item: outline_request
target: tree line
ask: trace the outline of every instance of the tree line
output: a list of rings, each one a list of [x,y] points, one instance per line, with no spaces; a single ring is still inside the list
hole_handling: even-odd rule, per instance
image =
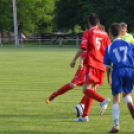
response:
[[[70,31],[75,32],[75,29],[79,29],[79,31],[83,30],[83,31],[87,29],[88,25],[87,21],[88,19],[88,15],[93,12],[97,13],[100,17],[101,24],[105,26],[107,30],[111,23],[116,22],[125,22],[128,24],[128,28],[129,32],[133,32],[134,30],[134,9],[133,11],[134,1],[132,0],[127,1],[125,0],[16,0],[17,8],[18,29],[20,33],[28,34],[30,32],[37,32],[35,33],[41,32],[45,33],[43,32],[49,33],[47,32],[66,31]],[[9,32],[7,31],[13,32],[13,11],[12,0],[0,0],[0,31],[3,32]]]

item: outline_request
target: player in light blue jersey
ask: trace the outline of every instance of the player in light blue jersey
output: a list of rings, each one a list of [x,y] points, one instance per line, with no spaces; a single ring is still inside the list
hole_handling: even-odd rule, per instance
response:
[[[108,45],[108,46],[106,49],[104,57],[104,65],[108,66],[107,67],[108,77],[108,81],[112,86],[113,103],[112,112],[113,117],[114,125],[110,132],[108,133],[115,133],[119,132],[119,109],[120,97],[120,93],[122,93],[123,97],[124,100],[127,105],[133,119],[134,119],[134,107],[132,99],[131,94],[133,88],[134,70],[134,45],[132,45],[132,44],[122,40],[120,37],[121,37],[121,27],[119,23],[115,23],[110,26],[110,32],[111,36],[113,39],[114,40],[112,44]],[[111,74],[110,67],[113,68],[112,73],[112,79],[111,81],[110,74]],[[111,63],[113,63],[113,66],[111,66]]]

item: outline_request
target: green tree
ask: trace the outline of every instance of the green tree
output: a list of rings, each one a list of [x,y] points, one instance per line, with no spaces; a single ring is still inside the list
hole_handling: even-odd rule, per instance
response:
[[[8,0],[0,0],[0,31],[3,37],[3,32],[6,31],[10,31],[11,29],[12,26],[13,28],[13,23],[12,8],[12,1]]]
[[[56,4],[56,16],[55,21],[58,27],[63,29],[74,29],[72,28],[76,25],[80,25],[82,28],[83,29],[87,29],[88,27],[87,23],[88,15],[93,12],[98,14],[100,16],[100,20],[102,24],[106,26],[106,27],[108,31],[108,27],[114,22],[121,22],[123,21],[127,23],[130,32],[134,31],[134,21],[133,16],[134,12],[133,8],[134,2],[133,0],[125,1],[127,0],[83,0],[66,0],[66,2],[63,0],[59,0]]]
[[[83,24],[82,21],[83,17],[81,16],[83,16],[82,9],[83,1],[81,0],[58,0],[56,3],[55,16],[55,20],[56,24],[59,29],[69,29],[73,30],[75,25],[81,25],[82,29],[83,28]]]
[[[24,33],[27,32],[31,31],[46,32],[51,32],[52,28],[53,11],[55,2],[55,0],[19,0],[17,1],[17,5],[18,27],[19,31]]]
[[[18,28],[19,32],[21,32],[27,34],[30,32],[36,31],[37,32],[51,32],[52,30],[52,23],[53,17],[54,12],[53,12],[55,4],[55,0],[16,0],[17,10],[17,12]],[[0,31],[14,31],[13,18],[13,7],[12,0],[0,0]]]

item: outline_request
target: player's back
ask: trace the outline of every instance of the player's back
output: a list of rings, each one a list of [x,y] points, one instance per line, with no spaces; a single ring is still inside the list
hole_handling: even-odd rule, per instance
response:
[[[132,44],[122,40],[123,39],[115,39],[112,44],[110,44],[107,48],[108,54],[110,59],[113,64],[113,69],[119,68],[122,67],[134,67],[134,46]]]
[[[103,59],[104,53],[106,48],[111,42],[109,38],[107,33],[102,31],[98,28],[96,27],[92,27],[94,28],[90,28],[89,30],[88,47],[88,65],[92,66],[98,69],[105,71],[105,67],[103,65]]]

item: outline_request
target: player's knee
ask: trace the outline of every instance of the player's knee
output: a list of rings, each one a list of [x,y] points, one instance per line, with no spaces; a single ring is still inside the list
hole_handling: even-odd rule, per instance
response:
[[[70,87],[73,88],[77,87],[76,86],[76,84],[72,83],[70,83]]]
[[[124,91],[122,94],[123,99],[126,95],[127,97],[127,95]]]

